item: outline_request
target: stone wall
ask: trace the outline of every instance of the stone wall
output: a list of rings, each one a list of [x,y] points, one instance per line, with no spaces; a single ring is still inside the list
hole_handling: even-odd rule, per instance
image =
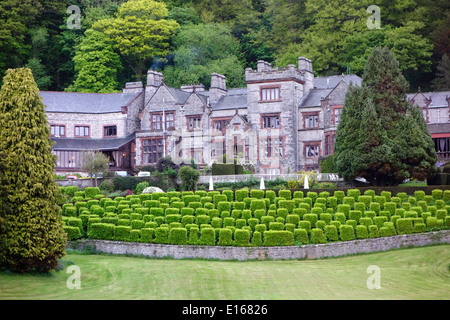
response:
[[[360,240],[313,245],[297,246],[265,247],[238,247],[175,245],[148,244],[116,241],[90,240],[84,240],[72,243],[71,247],[75,249],[84,249],[89,246],[97,251],[112,254],[122,254],[144,256],[155,258],[171,257],[177,259],[194,258],[228,260],[256,260],[271,259],[275,260],[282,259],[314,259],[330,257],[336,257],[364,253],[378,252],[407,247],[418,247],[439,244],[450,244],[450,230],[445,230],[420,234],[406,235]]]

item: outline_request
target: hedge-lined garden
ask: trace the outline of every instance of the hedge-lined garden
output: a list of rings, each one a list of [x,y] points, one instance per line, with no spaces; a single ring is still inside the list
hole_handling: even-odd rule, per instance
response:
[[[382,191],[377,195],[374,190],[367,190],[363,193],[358,189],[343,191],[326,192],[279,190],[277,194],[274,190],[244,189],[239,190],[170,192],[134,195],[112,198],[103,197],[98,188],[87,188],[81,191],[74,187],[61,187],[63,192],[71,197],[71,201],[62,205],[62,214],[69,240],[74,240],[83,238],[140,242],[144,243],[234,246],[275,246],[312,244],[391,236],[396,235],[417,233],[450,228],[450,190],[435,189],[428,195],[423,191],[416,191],[411,195],[401,192],[394,195],[387,191]]]

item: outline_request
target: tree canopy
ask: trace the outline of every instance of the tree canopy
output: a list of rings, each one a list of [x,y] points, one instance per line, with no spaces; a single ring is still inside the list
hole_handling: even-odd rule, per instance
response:
[[[365,65],[362,86],[350,86],[347,93],[336,135],[334,163],[338,173],[347,180],[352,180],[358,177],[364,178],[372,184],[380,186],[396,185],[409,178],[423,180],[431,177],[435,174],[437,158],[432,141],[420,109],[406,100],[406,92],[408,84],[401,72],[399,64],[394,55],[388,48],[377,47],[373,51]]]

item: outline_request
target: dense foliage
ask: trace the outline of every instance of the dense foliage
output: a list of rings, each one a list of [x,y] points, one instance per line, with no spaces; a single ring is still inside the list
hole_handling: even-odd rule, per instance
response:
[[[107,35],[120,59],[119,63],[106,46],[107,56],[97,62],[114,87],[106,90],[120,90],[125,82],[145,77],[145,69],[152,67],[163,72],[167,83],[175,85],[202,81],[208,87],[210,70],[227,75],[229,87],[241,86],[245,67],[255,67],[259,58],[283,67],[290,63],[297,63],[298,56],[303,55],[312,60],[317,75],[339,74],[349,72],[361,75],[365,63],[376,45],[392,48],[414,92],[420,86],[423,91],[431,89],[432,79],[448,77],[448,68],[436,68],[445,55],[450,55],[449,26],[450,17],[448,0],[383,0],[375,3],[379,8],[380,30],[366,26],[374,13],[367,9],[374,2],[350,0],[245,0],[237,1],[207,0],[45,0],[5,0],[0,3],[0,80],[8,68],[27,66],[31,68],[41,90],[63,90],[74,84],[69,90],[101,90],[95,80],[81,81],[92,63],[88,58],[103,50],[94,50],[89,55],[86,50],[103,40],[96,38],[93,43],[92,34],[86,31],[93,28]],[[80,7],[80,29],[67,28],[74,17],[65,11],[71,4]],[[435,88],[443,88],[439,79]],[[117,80],[111,78],[111,73],[116,73]],[[90,42],[83,41],[90,35]],[[186,43],[196,44],[189,48]]]
[[[0,165],[0,178],[2,185],[0,190],[2,199],[0,205],[1,213],[0,220],[1,226],[0,241],[1,247],[0,264],[14,271],[21,272],[27,272],[32,271],[45,272],[56,268],[58,259],[64,254],[66,239],[62,224],[57,198],[60,191],[53,179],[54,175],[55,158],[51,152],[51,141],[49,137],[50,133],[44,111],[44,107],[30,69],[22,68],[8,70],[0,94],[0,151],[2,158]]]
[[[400,184],[406,179],[412,178],[421,181],[433,177],[436,172],[436,166],[437,158],[432,140],[422,115],[422,110],[407,101],[406,96],[407,82],[399,68],[399,64],[394,55],[388,48],[376,47],[365,65],[362,87],[352,86],[348,90],[337,132],[334,159],[335,167],[338,174],[348,181],[360,177],[365,178],[372,185],[383,186]]]
[[[71,240],[87,237],[95,239],[129,241],[146,243],[235,246],[262,246],[300,245],[373,238],[404,234],[419,233],[450,228],[450,190],[435,189],[428,195],[423,191],[415,191],[413,195],[408,196],[405,192],[399,192],[395,195],[383,190],[377,195],[374,190],[366,190],[363,195],[359,189],[350,189],[346,192],[338,190],[333,193],[325,192],[279,190],[277,194],[274,190],[241,189],[234,191],[230,190],[218,191],[175,191],[123,196],[112,198],[102,197],[99,190],[93,198],[86,197],[87,193],[83,191],[74,192],[79,196],[62,205],[62,213],[66,231]]]

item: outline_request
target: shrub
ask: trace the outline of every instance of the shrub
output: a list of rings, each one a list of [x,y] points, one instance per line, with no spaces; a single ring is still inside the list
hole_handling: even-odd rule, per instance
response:
[[[337,197],[333,196],[331,196],[327,198],[327,207],[330,208],[336,208],[338,203],[338,201]]]
[[[373,221],[375,224],[379,229],[383,226],[384,222],[387,222],[387,217],[383,216],[378,216],[374,217]]]
[[[266,210],[266,204],[264,200],[262,199],[252,199],[250,205],[250,209],[254,212],[256,210],[260,210],[262,209]]]
[[[335,225],[326,225],[324,229],[324,231],[325,235],[329,242],[330,241],[338,241],[339,239],[337,228]]]
[[[155,229],[155,242],[159,244],[167,244],[168,242],[169,227],[164,227],[160,226]]]
[[[287,200],[291,200],[292,195],[291,190],[279,190],[278,195],[278,196]]]
[[[314,228],[316,223],[318,220],[318,215],[314,213],[308,213],[310,214],[305,214],[303,217],[304,220],[310,222],[312,228]]]
[[[348,205],[350,210],[351,209],[354,207],[355,199],[356,198],[352,197],[347,196],[345,197],[344,197],[343,201],[343,205]]]
[[[101,194],[101,192],[99,188],[97,187],[87,187],[83,190],[85,193],[85,197],[86,199],[91,198],[93,199],[97,194]]]
[[[360,218],[359,222],[360,224],[365,226],[367,227],[373,224],[373,222],[371,218],[367,217],[362,217],[364,218]]]
[[[195,191],[197,187],[197,185],[200,175],[200,171],[197,170],[189,166],[182,166],[179,170],[178,175],[182,182],[181,189],[186,190]]]
[[[358,189],[348,189],[347,192],[347,197],[351,197],[355,200],[353,201],[357,201],[359,196],[360,196],[360,190]]]
[[[344,225],[344,224],[339,227],[340,240],[341,239],[342,241],[346,241],[353,240],[355,237],[354,230],[353,226],[349,225]]]
[[[369,208],[370,211],[374,211],[377,215],[379,213],[381,205],[377,202],[371,202]]]
[[[208,215],[200,215],[196,216],[196,222],[198,226],[199,224],[199,226],[203,224],[209,224],[211,219]]]
[[[140,229],[144,227],[145,223],[143,220],[131,220],[131,228],[134,229]]]
[[[188,244],[187,243],[187,229],[185,228],[171,228],[169,232],[168,240],[169,244],[182,245]]]
[[[258,247],[262,245],[262,234],[260,232],[257,231],[253,232],[253,233],[251,242],[252,246]]]
[[[77,208],[73,206],[69,206],[65,208],[65,216],[77,217]]]
[[[380,236],[379,233],[379,228],[375,225],[369,225],[368,228],[369,234],[369,238],[376,238]]]
[[[365,209],[369,209],[370,205],[370,204],[372,201],[372,196],[367,195],[363,195],[358,197],[358,202],[360,202],[364,204],[365,205]]]
[[[308,244],[309,240],[308,233],[305,229],[300,228],[298,229],[294,229],[294,240],[297,245],[302,244]]]
[[[234,234],[235,241],[235,245],[240,246],[248,246],[250,242],[250,233],[248,230],[242,229],[237,229]]]
[[[140,242],[141,234],[141,230],[139,229],[132,229],[130,232],[130,234],[129,241],[134,242]]]
[[[277,222],[270,222],[269,225],[269,230],[284,230],[284,224]]]
[[[250,190],[246,189],[235,190],[235,197],[236,201],[241,202],[246,198],[249,197],[249,191]]]
[[[201,233],[199,241],[200,246],[201,245],[207,245],[214,246],[215,244],[215,233],[214,229],[210,227],[206,227],[201,229]]]
[[[304,194],[303,191],[294,191],[293,196],[294,199],[302,199],[304,198]],[[267,195],[267,192],[266,193]]]
[[[270,200],[270,204],[274,204],[275,202],[276,195],[275,191],[271,190],[266,190],[265,194],[265,198]]]
[[[227,201],[221,201],[217,203],[217,209],[219,212],[228,211],[226,212],[231,212],[231,202]]]
[[[94,223],[89,226],[88,231],[88,237],[92,239],[107,240],[113,240],[114,236],[114,230],[115,226],[114,224],[104,223]]]
[[[276,230],[278,231],[265,231],[264,234],[264,245],[267,246],[280,246],[293,245],[294,243],[294,237],[292,232],[288,231],[282,231]]]
[[[189,215],[192,216],[194,215],[195,209],[191,208],[181,208],[180,212],[181,214],[181,216]]]
[[[311,222],[302,220],[303,221],[300,221],[298,226],[300,226],[298,227],[304,229],[309,232],[311,229]]]
[[[277,217],[282,217],[284,219],[287,217],[288,213],[289,213],[287,209],[283,208],[279,208],[278,210],[277,208]]]
[[[262,216],[261,218],[261,222],[266,225],[267,229],[269,229],[269,225],[270,223],[275,221],[275,218],[272,216]]]
[[[219,230],[219,236],[218,245],[223,246],[230,246],[233,244],[232,235],[232,230],[228,228],[223,228]]]
[[[300,220],[300,218],[298,214],[288,214],[286,218],[286,220],[289,224],[290,223],[294,224],[294,226],[297,226]],[[330,216],[331,218],[331,215]]]
[[[413,223],[412,219],[410,218],[399,218],[401,219],[397,219],[396,224],[397,228],[397,232],[399,235],[406,234],[411,234],[414,232]]]
[[[344,213],[342,212],[336,212],[334,218],[337,222],[338,221],[343,224],[344,222],[345,224],[346,218],[346,217]]]
[[[358,223],[359,223],[359,222],[362,217],[362,212],[357,210],[350,210],[349,217],[349,219],[354,220]]]
[[[130,226],[120,225],[114,227],[114,240],[123,241],[127,241],[129,240],[130,232],[132,229]]]
[[[262,235],[267,229],[267,228],[266,224],[256,224],[255,227],[255,233],[256,231],[261,233]]]
[[[73,226],[64,225],[63,228],[67,235],[67,240],[69,240],[69,241],[78,239],[82,236],[80,228]]]
[[[311,231],[311,243],[316,244],[322,243],[326,243],[326,238],[322,229],[318,228],[313,228]]]
[[[236,219],[236,228],[241,229],[247,225],[247,220],[243,219]]]
[[[369,238],[368,230],[366,226],[364,225],[357,225],[356,228],[356,237],[359,239],[365,239]]]
[[[425,223],[416,223],[414,224],[414,228],[413,232],[416,233],[422,233],[426,231],[426,227]]]

